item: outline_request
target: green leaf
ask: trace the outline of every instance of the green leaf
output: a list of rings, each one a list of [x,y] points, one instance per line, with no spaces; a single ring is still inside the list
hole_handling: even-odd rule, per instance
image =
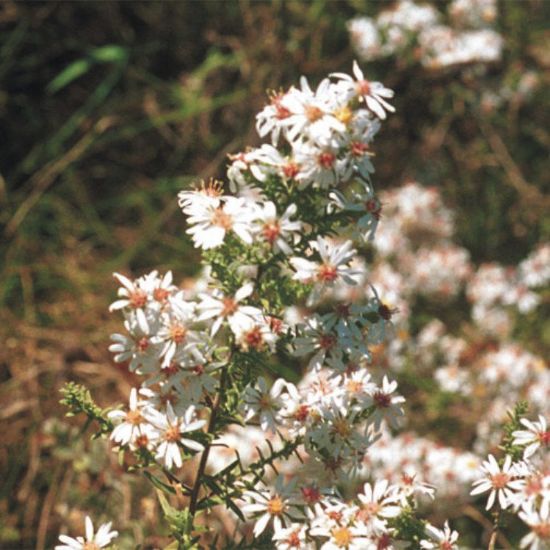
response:
[[[174,488],[164,483],[155,476],[148,472],[143,470],[143,473],[151,482],[157,489],[166,493],[175,494],[176,492]],[[162,501],[161,504],[162,507]],[[159,499],[160,501],[160,496]]]
[[[49,83],[47,87],[47,91],[52,94],[60,90],[87,72],[93,64],[88,59],[79,59],[68,66]]]

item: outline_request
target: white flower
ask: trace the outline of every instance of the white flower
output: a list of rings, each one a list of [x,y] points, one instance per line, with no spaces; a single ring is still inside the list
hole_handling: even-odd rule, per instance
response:
[[[243,407],[245,412],[245,423],[258,414],[262,430],[267,431],[275,432],[280,421],[278,412],[282,405],[280,394],[286,386],[286,381],[280,378],[275,381],[270,390],[268,390],[266,381],[263,377],[259,377],[255,387],[247,386],[245,390]]]
[[[489,455],[487,461],[484,461],[481,470],[485,473],[484,477],[478,480],[473,483],[474,488],[470,494],[476,495],[490,491],[490,493],[486,508],[488,510],[492,507],[497,499],[501,509],[506,509],[510,504],[513,497],[513,490],[521,489],[524,482],[521,480],[514,480],[515,474],[511,456],[506,455],[505,461],[501,469],[493,455]]]
[[[210,202],[197,203],[192,214],[187,221],[191,226],[186,232],[192,236],[195,247],[199,247],[205,250],[220,246],[224,241],[227,232],[232,231],[247,244],[252,244],[252,223],[256,216],[254,207],[243,198],[226,197],[221,205]]]
[[[323,366],[327,355],[336,359],[340,359],[342,355],[342,351],[339,344],[337,336],[326,322],[326,316],[320,316],[316,314],[306,320],[306,326],[300,325],[300,335],[294,339],[295,350],[293,354],[299,357],[315,352],[309,361],[308,368],[318,370]]]
[[[339,78],[343,88],[351,97],[357,96],[360,100],[364,101],[368,108],[376,114],[381,120],[386,118],[386,111],[395,112],[395,108],[385,101],[385,98],[392,98],[395,92],[385,87],[381,82],[371,82],[365,79],[364,75],[355,60],[353,66],[353,73],[356,79],[355,81],[350,75],[342,73],[335,73],[330,76]]]
[[[342,133],[346,130],[345,125],[332,115],[332,85],[328,79],[322,80],[314,93],[310,88],[306,78],[302,77],[300,81],[301,89],[292,88],[284,97],[284,103],[291,114],[281,122],[287,138],[291,143],[305,137],[310,140],[325,143],[332,137],[333,132]]]
[[[85,526],[86,538],[81,536],[74,538],[64,535],[60,535],[59,540],[64,544],[55,546],[55,550],[91,550],[104,548],[110,545],[113,539],[118,536],[118,531],[111,531],[111,522],[101,525],[98,530],[94,534],[94,528],[90,517],[86,516],[85,521]]]
[[[539,415],[539,422],[532,422],[527,419],[523,418],[519,421],[528,429],[514,431],[512,434],[514,438],[513,443],[514,445],[525,446],[524,455],[524,460],[530,457],[536,452],[539,447],[549,447],[550,443],[550,430],[548,430],[546,419],[541,415]]]
[[[363,550],[370,547],[369,546],[367,537],[369,533],[367,528],[364,524],[355,522],[355,518],[358,512],[357,506],[348,506],[343,503],[332,504],[322,510],[318,510],[318,515],[314,520],[309,534],[316,537],[325,537],[329,539],[321,546],[321,550]]]
[[[314,550],[315,546],[312,542],[307,542],[307,525],[296,523],[292,523],[286,528],[282,528],[272,536],[275,543],[276,550]]]
[[[187,438],[183,438],[182,434],[198,430],[206,424],[206,420],[195,420],[195,407],[190,405],[185,413],[184,417],[178,417],[175,413],[169,401],[166,406],[166,414],[161,413],[153,409],[146,411],[147,418],[158,431],[156,453],[155,458],[158,460],[163,460],[167,468],[171,469],[173,465],[180,468],[183,464],[181,455],[180,446],[181,445],[195,451],[201,451],[204,449],[203,445],[193,440]]]
[[[311,242],[311,247],[317,250],[320,257],[320,261],[313,261],[298,257],[289,258],[290,263],[295,271],[293,279],[298,280],[304,283],[314,283],[314,288],[312,294],[309,298],[308,303],[310,305],[318,299],[321,292],[325,287],[332,287],[339,283],[345,283],[349,285],[356,285],[357,281],[353,277],[357,274],[356,270],[351,269],[348,265],[356,254],[352,241],[347,241],[340,245],[333,244],[319,236],[316,242]]]
[[[358,514],[358,518],[364,524],[376,531],[384,530],[386,527],[386,519],[397,517],[401,512],[401,507],[399,503],[399,494],[396,487],[389,485],[388,480],[378,480],[373,486],[369,483],[364,483],[363,492],[358,495],[358,498],[361,503],[361,508]]]
[[[214,336],[218,331],[224,321],[227,320],[232,332],[236,335],[240,334],[244,328],[248,327],[250,323],[261,317],[262,313],[260,309],[250,306],[243,306],[238,304],[251,295],[255,286],[250,282],[245,284],[235,293],[234,297],[226,296],[220,292],[216,292],[212,294],[200,294],[201,301],[197,307],[200,312],[196,320],[200,321],[215,318],[214,322],[211,328],[211,335]]]
[[[397,381],[390,382],[386,375],[384,376],[381,388],[376,388],[371,395],[366,401],[366,405],[369,406],[375,405],[375,409],[372,415],[369,419],[374,425],[375,429],[379,429],[383,420],[387,421],[392,427],[397,427],[399,418],[404,415],[402,404],[406,401],[401,395],[392,395],[397,388]]]
[[[540,510],[538,511],[533,508],[523,511],[518,514],[521,520],[525,522],[529,527],[531,532],[522,538],[520,544],[520,548],[528,548],[531,550],[547,550],[550,546],[550,509],[549,502],[545,501]]]
[[[272,519],[275,533],[279,533],[285,525],[287,521],[294,521],[302,517],[301,512],[295,506],[295,497],[294,493],[295,485],[295,480],[288,485],[284,485],[283,476],[279,474],[273,486],[266,489],[256,489],[252,491],[248,490],[243,493],[244,498],[250,503],[244,505],[241,509],[245,514],[249,515],[253,514],[255,518],[254,536],[259,537]]]
[[[458,532],[451,530],[447,520],[442,531],[429,524],[426,527],[426,533],[430,538],[430,540],[423,540],[419,542],[422,549],[437,550],[435,549],[444,550],[458,550],[459,546],[455,543],[458,539]]]
[[[292,243],[294,238],[298,237],[298,233],[301,229],[301,222],[297,221],[289,221],[296,213],[297,209],[296,205],[292,204],[286,209],[282,216],[278,217],[275,204],[272,202],[266,202],[258,212],[258,226],[259,234],[276,252],[280,251],[287,255],[291,254],[292,250],[288,243],[289,239]]]
[[[267,349],[274,351],[278,336],[273,330],[272,325],[269,319],[264,317],[259,317],[255,319],[247,319],[243,317],[242,322],[236,329],[236,342],[243,351],[255,350],[260,351]]]
[[[136,444],[136,440],[142,438],[142,442],[137,446],[142,446],[148,442],[153,436],[153,428],[144,416],[147,404],[142,401],[138,401],[138,397],[136,388],[132,388],[129,401],[129,411],[125,412],[118,410],[112,411],[108,413],[108,418],[112,420],[116,425],[109,438],[122,445]]]

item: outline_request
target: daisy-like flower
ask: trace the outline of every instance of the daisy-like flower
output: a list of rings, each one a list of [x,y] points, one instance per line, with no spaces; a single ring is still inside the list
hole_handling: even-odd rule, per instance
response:
[[[514,438],[513,443],[514,445],[525,446],[524,453],[524,459],[527,459],[533,455],[540,447],[547,448],[550,446],[550,431],[548,428],[546,419],[540,414],[538,422],[533,422],[527,419],[523,418],[519,421],[528,429],[514,431],[512,434]]]
[[[457,540],[459,535],[457,531],[451,530],[447,520],[442,531],[429,524],[426,527],[426,533],[430,540],[424,539],[420,542],[420,547],[423,549],[436,550],[458,550]]]
[[[338,503],[327,507],[321,511],[314,521],[309,534],[316,537],[326,537],[328,540],[321,545],[321,550],[363,550],[369,547],[368,534],[368,529],[364,524],[355,522],[356,515],[358,510],[356,506],[348,506],[342,503]]]
[[[546,505],[542,505],[539,511],[533,508],[522,511],[518,514],[521,520],[529,526],[530,532],[520,540],[520,548],[529,548],[529,550],[547,550],[550,546],[550,507],[547,500]]]
[[[191,349],[199,339],[198,334],[190,329],[191,324],[196,321],[195,310],[196,304],[185,300],[183,292],[181,292],[169,298],[169,304],[170,308],[166,313],[161,316],[162,325],[153,339],[152,337],[152,342],[160,345],[160,357],[162,357],[162,367],[165,368],[170,365],[176,354],[181,354],[183,351]]]
[[[280,251],[287,255],[292,254],[292,250],[287,241],[296,238],[301,228],[301,222],[297,221],[292,221],[289,219],[296,214],[297,209],[296,205],[292,204],[286,209],[282,216],[278,217],[275,204],[272,202],[266,202],[261,209],[258,210],[258,228],[259,234],[276,252]]]
[[[298,280],[304,283],[314,283],[314,289],[309,300],[310,305],[319,297],[321,290],[327,287],[331,287],[338,283],[344,282],[349,285],[355,285],[357,281],[353,278],[357,271],[350,268],[348,265],[356,254],[352,241],[347,241],[340,245],[333,244],[319,236],[316,242],[311,243],[312,248],[316,249],[320,257],[320,261],[317,262],[297,257],[290,258],[290,262],[295,271],[293,279]]]
[[[297,507],[296,509],[295,480],[285,486],[283,479],[283,475],[279,475],[276,479],[274,485],[266,489],[246,490],[242,496],[250,502],[242,507],[242,511],[246,514],[255,516],[254,536],[259,537],[263,532],[269,523],[273,520],[273,526],[275,533],[279,533],[283,527],[285,527],[287,522],[291,523],[304,517]]]
[[[127,277],[118,273],[114,273],[113,275],[122,286],[118,291],[119,299],[112,303],[109,308],[110,311],[115,311],[120,309],[129,308],[136,310],[143,310],[146,306],[150,297],[142,285],[143,279],[137,279],[136,281],[132,281]]]
[[[306,78],[302,77],[300,82],[301,89],[292,88],[286,95],[284,101],[290,112],[290,116],[286,117],[281,123],[286,131],[286,136],[289,141],[293,142],[302,137],[321,142],[325,142],[331,138],[334,132],[339,133],[344,133],[346,129],[345,125],[332,114],[332,85],[328,79],[322,80],[314,93],[311,89]]]
[[[391,112],[395,112],[395,108],[388,103],[385,99],[394,97],[394,92],[386,87],[380,82],[371,82],[365,79],[364,75],[355,60],[353,66],[353,72],[355,79],[349,75],[342,73],[335,73],[330,76],[340,79],[342,87],[351,97],[356,97],[365,102],[366,106],[381,119],[386,119],[386,111]]]
[[[227,320],[232,331],[236,335],[240,334],[244,328],[249,326],[250,323],[261,317],[262,313],[260,309],[250,306],[238,305],[252,294],[254,287],[250,282],[245,284],[237,291],[233,297],[224,295],[220,292],[215,292],[211,294],[200,294],[201,301],[197,307],[199,314],[196,320],[201,321],[210,319],[214,319],[211,329],[211,335],[214,336],[218,331],[224,321]]]
[[[272,536],[275,543],[276,550],[314,550],[315,546],[312,542],[307,542],[307,525],[297,523],[293,523],[288,528],[282,528]]]
[[[124,325],[130,336],[122,334],[112,334],[110,339],[114,342],[109,346],[109,351],[115,354],[113,360],[117,363],[129,361],[129,370],[138,372],[156,370],[158,367],[160,349],[153,341],[157,329],[158,319],[153,323],[147,321],[144,315],[142,316],[137,315],[132,312],[125,320]]]
[[[366,401],[366,406],[374,406],[375,410],[369,419],[373,424],[376,430],[380,429],[383,419],[393,427],[397,427],[399,418],[404,415],[402,405],[405,401],[405,398],[399,395],[392,395],[397,388],[397,383],[394,379],[391,383],[387,377],[388,376],[384,376],[381,388],[376,388],[371,395]]]
[[[253,241],[252,232],[252,223],[256,217],[255,209],[244,198],[226,197],[223,202],[218,205],[210,202],[204,202],[194,205],[193,213],[187,220],[191,226],[186,232],[192,236],[194,246],[205,250],[218,247],[223,244],[226,234],[231,231],[247,244],[251,245]]]
[[[325,317],[316,314],[306,320],[306,326],[301,326],[300,335],[294,339],[295,350],[293,354],[299,357],[315,352],[309,361],[308,368],[318,370],[323,366],[327,355],[336,359],[340,359],[342,355],[337,336],[327,325]]]
[[[185,190],[178,193],[178,203],[184,214],[191,216],[201,212],[209,206],[215,208],[219,207],[223,196],[223,183],[217,180],[211,179],[206,183],[202,180],[200,188],[196,188],[189,190]]]
[[[300,182],[299,189],[304,189],[311,184],[315,187],[326,189],[337,184],[339,181],[346,180],[351,176],[353,168],[346,158],[339,158],[340,149],[335,142],[330,142],[321,147],[311,143],[305,144],[296,149],[295,154],[296,161],[300,167],[300,172],[296,175],[296,179]]]
[[[417,476],[417,474],[411,466],[403,468],[405,470],[401,473],[401,477],[399,485],[400,495],[400,501],[403,506],[407,506],[409,498],[418,493],[427,496],[433,500],[435,497],[435,487],[425,482],[420,481]]]
[[[369,483],[365,483],[363,490],[358,496],[361,505],[356,517],[360,521],[371,529],[376,532],[385,530],[386,526],[386,519],[397,517],[401,512],[401,507],[399,502],[400,496],[396,486],[389,485],[388,480],[378,480],[373,486]]]
[[[97,550],[109,546],[114,538],[118,537],[118,532],[111,530],[112,522],[102,524],[95,533],[94,528],[91,518],[86,515],[85,522],[85,538],[81,536],[74,538],[64,535],[59,535],[59,541],[64,544],[55,546],[55,550]]]
[[[171,469],[174,464],[177,468],[183,465],[180,446],[183,446],[195,451],[201,451],[204,449],[203,445],[191,439],[182,437],[182,434],[198,430],[206,424],[206,420],[196,420],[194,405],[189,406],[183,417],[177,416],[174,411],[169,401],[166,406],[166,415],[154,409],[146,411],[148,421],[158,430],[157,443],[155,459],[163,461],[167,468]]]
[[[262,111],[256,115],[256,128],[261,138],[271,133],[271,139],[273,146],[277,143],[285,120],[292,114],[287,105],[288,96],[292,91],[285,93],[274,93],[270,94],[270,104],[266,105]]]
[[[506,455],[505,461],[501,469],[493,455],[489,455],[488,460],[483,462],[481,469],[485,476],[473,483],[474,488],[469,494],[476,495],[490,491],[486,509],[489,510],[497,499],[501,509],[506,509],[510,504],[513,499],[513,491],[521,489],[524,483],[523,480],[514,480],[515,474],[514,467],[511,456]]]
[[[248,386],[245,390],[244,399],[245,423],[258,414],[261,428],[265,431],[276,432],[277,426],[280,423],[279,412],[282,406],[282,401],[279,397],[286,386],[286,380],[278,378],[269,390],[265,378],[259,377],[255,387]]]
[[[129,401],[129,410],[126,412],[120,410],[110,411],[107,417],[112,420],[116,425],[109,438],[122,445],[133,444],[138,438],[143,437],[150,439],[153,434],[153,428],[144,415],[147,408],[147,403],[138,399],[137,388],[132,388]]]
[[[236,342],[243,351],[255,350],[260,351],[267,349],[274,351],[276,343],[278,339],[278,335],[274,333],[269,319],[260,317],[254,320],[251,319],[242,323],[238,328],[236,335]]]

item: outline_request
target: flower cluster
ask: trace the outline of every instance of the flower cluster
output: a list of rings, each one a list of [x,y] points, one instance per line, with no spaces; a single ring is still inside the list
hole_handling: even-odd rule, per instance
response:
[[[443,16],[437,8],[429,4],[417,4],[409,0],[400,0],[394,8],[382,10],[375,18],[357,17],[350,21],[348,25],[354,47],[361,58],[367,60],[399,54],[403,56],[409,53],[422,63],[427,69],[440,69],[445,67],[477,63],[489,63],[497,61],[501,58],[503,42],[502,37],[489,26],[497,17],[496,0],[453,0],[448,7],[449,26],[440,22]]]
[[[444,499],[467,499],[470,484],[475,481],[474,495],[491,490],[489,507],[497,500],[502,509],[513,508],[532,530],[526,545],[542,539],[549,508],[547,469],[535,456],[549,445],[544,411],[550,380],[539,359],[495,331],[478,331],[484,338],[477,348],[468,337],[449,334],[441,321],[433,320],[412,333],[409,318],[419,296],[448,304],[465,292],[473,303],[473,323],[486,323],[482,316],[507,316],[512,305],[518,305],[520,315],[539,304],[537,289],[548,281],[548,246],[541,246],[508,278],[483,266],[476,272],[465,249],[453,244],[454,217],[434,188],[424,189],[415,182],[377,196],[371,183],[373,139],[390,112],[393,93],[381,83],[368,81],[356,62],[351,75],[334,73],[313,89],[303,77],[299,87],[271,94],[269,104],[256,116],[258,134],[270,142],[231,156],[226,185],[212,180],[178,195],[194,246],[202,251],[204,269],[192,288],[180,289],[169,272],[162,276],[155,271],[134,280],[115,273],[120,288],[110,310],[122,314],[124,330],[112,336],[114,361],[126,365],[140,385],[131,389],[128,407],[95,414],[120,454],[131,454],[136,468],[157,468],[189,503],[184,512],[166,509],[175,538],[196,549],[205,530],[194,525],[195,515],[225,504],[237,538],[270,541],[274,548],[371,549],[408,547],[458,549],[458,535],[447,523],[440,529],[417,517],[420,506],[434,498],[436,484]],[[529,396],[543,414],[536,423],[524,419],[514,434],[514,445],[525,450],[520,461],[509,457],[500,465],[491,456],[478,474],[480,459],[468,451],[445,447],[412,432],[394,437],[393,432],[405,422],[404,401],[395,379],[413,359],[418,373],[428,373],[445,392],[469,397],[483,394],[493,399],[478,432],[474,448],[485,455],[491,447],[492,422],[498,423],[507,400]],[[407,39],[437,21],[434,10],[404,2],[383,24],[400,26]],[[86,535],[100,548],[114,537],[108,525]],[[464,2],[454,2],[450,9],[462,24],[472,25],[473,12],[464,17]],[[147,472],[159,490],[176,491]],[[543,484],[534,498],[531,483],[536,477]],[[196,475],[187,475],[194,464]]]
[[[474,482],[471,495],[489,494],[486,505],[487,511],[495,506],[500,510],[509,510],[517,515],[529,527],[529,533],[522,538],[519,547],[534,550],[545,549],[550,542],[550,463],[548,449],[550,445],[550,434],[545,417],[539,416],[538,421],[531,421],[525,418],[520,419],[521,428],[512,432],[512,445],[523,451],[519,459],[514,460],[513,454],[506,454],[500,463],[491,453],[481,468],[483,477]]]

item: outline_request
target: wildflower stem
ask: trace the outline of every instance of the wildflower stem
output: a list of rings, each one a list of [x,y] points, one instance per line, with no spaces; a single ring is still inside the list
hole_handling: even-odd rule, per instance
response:
[[[191,493],[189,511],[191,518],[193,518],[196,512],[199,493],[211,447],[210,443],[207,443],[201,457],[194,484]],[[214,432],[217,415],[222,403],[222,398],[225,393],[226,375],[226,369],[222,369],[219,389],[212,406],[207,433],[210,434]]]

